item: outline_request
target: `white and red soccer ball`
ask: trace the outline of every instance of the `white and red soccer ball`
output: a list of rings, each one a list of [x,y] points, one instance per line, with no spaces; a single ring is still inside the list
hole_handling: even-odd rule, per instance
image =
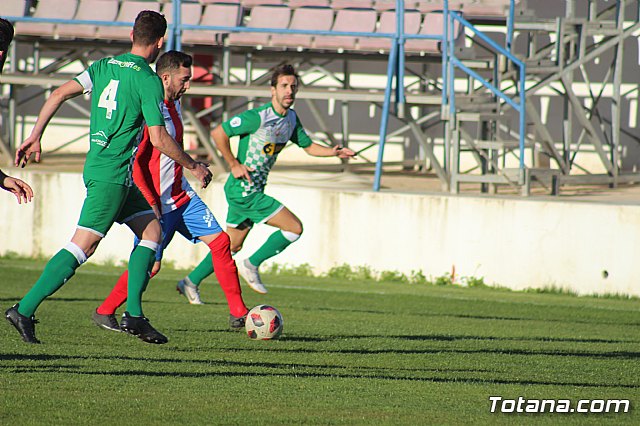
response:
[[[279,311],[274,307],[267,305],[258,305],[250,310],[246,317],[245,327],[248,337],[252,339],[261,340],[267,340],[279,338],[282,332],[283,326],[283,320]]]

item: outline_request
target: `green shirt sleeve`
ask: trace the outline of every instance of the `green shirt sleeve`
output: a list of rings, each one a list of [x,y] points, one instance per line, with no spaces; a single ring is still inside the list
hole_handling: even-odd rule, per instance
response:
[[[165,126],[164,118],[161,111],[161,105],[164,99],[164,94],[162,84],[160,78],[154,74],[147,77],[142,81],[139,90],[142,107],[142,113],[147,126]]]
[[[84,71],[73,79],[80,84],[83,88],[83,93],[86,94],[91,93],[93,89],[94,69],[99,66],[100,61],[96,61]]]
[[[291,137],[291,141],[296,144],[302,148],[306,148],[312,144],[312,141],[307,134],[297,114],[296,115],[296,126],[293,133]]]
[[[222,127],[228,137],[232,137],[233,136],[250,134],[256,132],[260,127],[261,123],[261,119],[257,111],[253,110],[248,110],[231,118],[230,120],[222,123]]]

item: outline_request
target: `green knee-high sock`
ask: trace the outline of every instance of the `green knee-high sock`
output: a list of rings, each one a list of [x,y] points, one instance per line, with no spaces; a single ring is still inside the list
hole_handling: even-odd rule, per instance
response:
[[[266,260],[280,253],[293,242],[289,240],[283,235],[282,230],[278,230],[270,235],[266,242],[251,256],[249,258],[250,263],[256,267]]]
[[[74,275],[75,271],[79,266],[79,263],[75,256],[65,249],[63,249],[51,258],[37,282],[19,303],[18,312],[22,315],[29,317],[33,315],[40,304],[43,300],[54,293],[69,279]]]
[[[210,251],[207,255],[196,267],[188,276],[189,280],[195,285],[197,286],[206,278],[211,275],[214,271],[211,252]]]
[[[127,312],[132,316],[143,316],[141,301],[143,293],[149,280],[149,274],[155,260],[155,251],[147,247],[139,245],[132,251],[129,259],[128,274],[128,285]]]

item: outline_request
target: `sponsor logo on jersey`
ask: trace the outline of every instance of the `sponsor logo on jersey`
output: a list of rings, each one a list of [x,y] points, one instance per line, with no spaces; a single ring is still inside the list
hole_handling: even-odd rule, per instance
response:
[[[241,118],[236,116],[237,117],[232,118],[229,123],[231,127],[238,127],[241,125],[242,121],[242,119]]]
[[[139,71],[141,70],[140,66],[136,65],[136,63],[131,61],[127,62],[120,61],[114,58],[111,58],[108,62],[108,64],[113,65],[119,66],[121,68],[129,68],[134,70],[135,71]]]
[[[103,131],[99,131],[92,134],[91,133],[90,141],[104,147],[108,146],[109,142],[108,143],[108,138],[105,132]]]
[[[264,145],[263,150],[264,154],[271,156],[279,154],[284,148],[287,145],[285,144],[272,143],[268,143]]]

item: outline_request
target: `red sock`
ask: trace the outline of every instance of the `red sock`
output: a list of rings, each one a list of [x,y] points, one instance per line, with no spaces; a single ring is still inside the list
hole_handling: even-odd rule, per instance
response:
[[[128,272],[126,269],[118,280],[116,284],[109,295],[105,300],[101,306],[97,308],[97,313],[103,315],[115,314],[117,308],[121,306],[127,300],[128,276]]]
[[[238,317],[245,315],[248,311],[241,296],[241,290],[239,282],[237,268],[235,263],[231,256],[230,247],[230,240],[229,235],[223,232],[208,245],[211,251],[214,270],[219,283],[226,297],[231,315]]]
[[[97,308],[97,313],[101,315],[106,315],[115,314],[116,310],[125,303],[127,299],[128,281],[128,270],[125,270],[118,280],[111,292],[105,300],[102,305]],[[149,278],[153,278],[156,273],[151,273]]]

